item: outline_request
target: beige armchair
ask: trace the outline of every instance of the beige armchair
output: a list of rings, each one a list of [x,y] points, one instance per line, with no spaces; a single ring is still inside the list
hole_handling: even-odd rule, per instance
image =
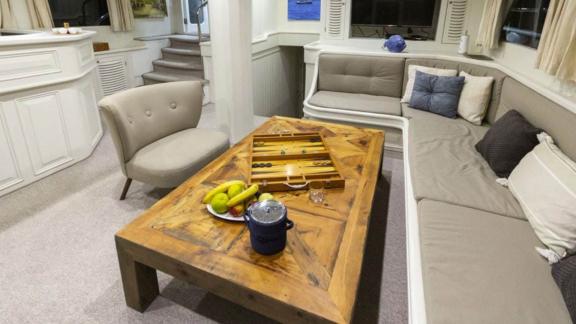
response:
[[[202,109],[202,83],[197,81],[185,81],[145,86],[129,90],[106,97],[98,102],[116,148],[122,171],[127,178],[120,200],[124,200],[133,179],[162,188],[172,188],[179,185],[215,158],[229,148],[229,140],[227,134],[214,130],[197,128]]]

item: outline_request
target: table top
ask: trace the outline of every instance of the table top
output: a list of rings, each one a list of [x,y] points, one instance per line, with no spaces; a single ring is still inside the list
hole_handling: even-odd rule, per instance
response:
[[[185,280],[278,320],[289,318],[289,313],[310,317],[316,321],[344,323],[350,322],[357,292],[370,214],[377,181],[380,173],[384,136],[383,131],[319,122],[274,116],[251,134],[268,133],[280,131],[303,132],[319,131],[323,135],[337,166],[346,182],[344,189],[327,189],[323,205],[312,204],[305,191],[275,192],[275,198],[287,205],[289,218],[295,223],[295,227],[288,231],[288,242],[285,251],[273,256],[261,256],[251,249],[248,231],[244,224],[223,221],[210,215],[201,201],[206,192],[221,183],[232,179],[248,180],[250,173],[249,156],[250,135],[212,162],[116,234],[117,239],[133,250],[136,260]]]

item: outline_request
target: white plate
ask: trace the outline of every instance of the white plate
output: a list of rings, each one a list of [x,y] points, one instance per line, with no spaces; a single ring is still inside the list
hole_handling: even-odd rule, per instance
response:
[[[230,221],[237,222],[243,222],[245,221],[243,215],[238,217],[233,216],[233,215],[228,212],[224,214],[220,214],[215,212],[209,203],[206,206],[209,213],[213,215],[218,218]]]

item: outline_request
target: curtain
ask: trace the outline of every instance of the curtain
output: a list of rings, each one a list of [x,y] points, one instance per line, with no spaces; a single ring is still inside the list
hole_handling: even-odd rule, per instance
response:
[[[131,0],[107,0],[110,18],[111,26],[113,31],[118,32],[132,31],[134,28],[134,18],[131,4]]]
[[[13,0],[0,0],[0,27],[9,29],[12,28],[17,28],[17,25],[15,17],[13,13],[11,1]]]
[[[540,42],[538,47],[536,67],[562,80],[576,81],[576,0],[551,0],[544,25]]]
[[[501,32],[503,23],[506,17],[505,17],[512,4],[512,0],[486,0],[483,11],[477,37],[476,44],[486,49],[493,49],[498,47]]]
[[[28,10],[32,25],[34,29],[45,29],[54,27],[52,17],[51,10],[49,5],[48,0],[27,0]]]

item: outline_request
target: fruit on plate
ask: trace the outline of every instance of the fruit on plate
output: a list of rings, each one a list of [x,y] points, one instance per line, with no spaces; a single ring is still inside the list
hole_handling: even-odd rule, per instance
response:
[[[212,200],[215,196],[216,195],[220,193],[225,193],[231,186],[236,185],[240,185],[245,186],[245,185],[244,181],[238,180],[232,180],[221,184],[207,193],[204,197],[202,201],[205,204],[211,203]]]
[[[235,196],[231,199],[228,201],[227,205],[228,207],[232,207],[237,205],[251,198],[258,192],[258,188],[259,188],[257,184],[253,184],[248,188],[241,193]]]
[[[255,197],[257,196],[253,196],[252,198],[248,199],[245,201],[244,202],[246,209],[252,205],[252,204],[257,202],[259,200]]]
[[[212,208],[216,213],[223,214],[227,212],[228,212],[228,208],[227,204],[229,200],[228,195],[225,193],[217,193],[212,199],[210,203],[210,204]]]
[[[232,207],[229,209],[229,213],[236,217],[238,217],[242,216],[246,209],[245,208],[244,203],[241,203],[237,205]]]
[[[263,193],[259,196],[258,201],[261,202],[267,200],[275,199],[274,198],[274,196],[270,193]]]
[[[230,199],[236,196],[244,191],[245,187],[245,185],[243,184],[235,184],[231,186],[230,186],[227,191],[228,196]]]

